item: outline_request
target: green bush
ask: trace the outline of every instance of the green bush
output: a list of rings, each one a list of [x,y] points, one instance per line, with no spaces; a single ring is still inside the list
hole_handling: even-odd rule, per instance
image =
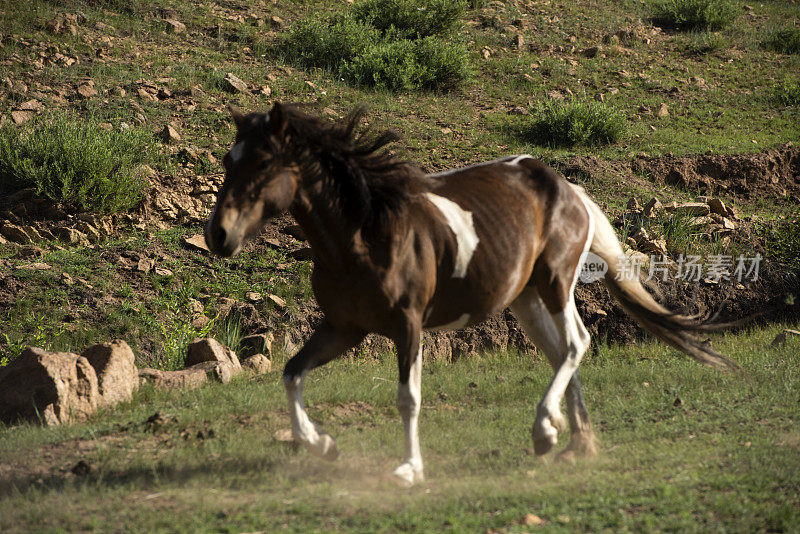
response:
[[[790,27],[778,29],[769,32],[762,42],[762,47],[784,54],[795,54],[800,53],[800,28]]]
[[[283,52],[288,60],[302,67],[319,67],[338,72],[349,60],[361,54],[372,44],[380,39],[379,32],[365,23],[346,16],[315,16],[301,21],[290,30],[283,43]]]
[[[384,32],[392,33],[401,38],[420,38],[440,34],[451,30],[463,15],[466,9],[466,2],[462,0],[361,0],[352,6],[353,16],[358,20],[368,24]]]
[[[30,128],[7,125],[0,129],[0,190],[9,191],[26,187],[35,187],[38,195],[87,209],[108,213],[131,209],[141,200],[146,183],[138,171],[140,165],[147,162],[154,149],[150,146],[151,134],[140,130],[131,129],[123,132],[103,129],[97,121],[78,118],[63,114],[53,114],[40,119]]]
[[[800,107],[800,80],[796,79],[788,79],[774,88],[774,97],[778,104],[782,106],[793,107]]]
[[[547,146],[571,146],[579,144],[588,145],[610,144],[620,140],[627,130],[627,121],[623,113],[600,102],[572,99],[564,101],[551,100],[538,103],[532,111],[533,123],[525,130],[525,136],[532,142]]]
[[[736,6],[729,0],[658,0],[652,6],[652,18],[654,23],[660,26],[684,30],[720,30],[735,20],[737,16]]]
[[[346,78],[357,84],[388,89],[394,91],[424,89],[448,89],[456,86],[470,74],[466,49],[463,45],[453,44],[434,37],[429,37],[419,40],[399,40],[380,43],[367,49],[363,55],[357,57],[347,65],[344,71]]]
[[[686,49],[688,53],[695,55],[705,55],[725,47],[725,40],[719,33],[707,32],[694,32],[689,35],[686,44]]]

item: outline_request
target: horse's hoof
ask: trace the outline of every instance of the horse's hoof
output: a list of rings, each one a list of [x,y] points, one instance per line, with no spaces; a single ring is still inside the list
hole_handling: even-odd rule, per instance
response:
[[[555,444],[555,439],[551,439],[547,437],[542,438],[534,438],[534,450],[536,455],[541,456],[547,454],[552,449]]]
[[[548,453],[557,442],[558,436],[558,426],[564,424],[563,419],[558,413],[558,417],[545,416],[537,420],[532,429],[532,435],[534,443],[534,450],[536,454],[540,456]]]
[[[319,433],[319,441],[315,444],[306,443],[307,448],[315,455],[328,461],[333,461],[337,459],[339,454],[335,440],[328,433]]]
[[[397,468],[392,474],[393,480],[401,486],[404,487],[409,487],[413,486],[415,482],[420,482],[424,480],[423,471],[415,469],[410,463],[404,463]]]

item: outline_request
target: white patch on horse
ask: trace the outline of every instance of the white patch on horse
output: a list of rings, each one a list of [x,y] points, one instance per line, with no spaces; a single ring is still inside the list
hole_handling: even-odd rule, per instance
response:
[[[457,244],[457,251],[452,278],[464,278],[470,261],[479,242],[474,226],[472,213],[464,210],[453,201],[432,193],[425,193],[428,198],[440,211],[445,217],[456,238]]]
[[[403,485],[410,486],[417,482],[424,480],[423,469],[423,463],[420,449],[418,433],[418,419],[421,402],[421,384],[422,346],[420,345],[415,362],[410,366],[409,381],[405,384],[398,384],[397,406],[404,423],[406,457],[403,462],[393,473]]]
[[[244,150],[244,141],[240,141],[242,142],[237,143],[231,148],[229,152],[231,159],[231,161],[235,164],[239,162],[243,156]]]
[[[425,328],[430,331],[443,331],[456,330],[462,328],[469,322],[470,318],[470,314],[462,314],[457,320],[447,324],[429,328]]]
[[[294,440],[305,445],[308,450],[314,454],[328,460],[334,460],[339,455],[335,442],[332,437],[318,428],[309,418],[304,406],[302,392],[306,371],[298,377],[284,377],[284,383],[287,393],[288,404],[292,427],[292,431]]]
[[[521,160],[526,159],[533,159],[533,156],[531,156],[526,154],[515,157],[515,159],[509,162],[509,164],[514,165],[518,165]]]

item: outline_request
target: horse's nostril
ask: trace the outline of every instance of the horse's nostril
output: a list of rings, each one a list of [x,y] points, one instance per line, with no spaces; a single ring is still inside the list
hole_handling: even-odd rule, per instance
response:
[[[218,226],[214,231],[213,237],[215,242],[218,247],[223,247],[227,238],[227,234],[226,230],[222,227]]]

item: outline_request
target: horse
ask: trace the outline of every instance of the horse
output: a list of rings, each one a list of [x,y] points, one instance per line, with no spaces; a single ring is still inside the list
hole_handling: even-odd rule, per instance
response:
[[[313,251],[312,291],[325,316],[305,345],[286,363],[283,375],[294,440],[324,459],[335,460],[339,453],[334,439],[308,417],[302,399],[305,374],[357,346],[368,333],[378,333],[395,342],[398,365],[397,405],[404,427],[405,457],[393,474],[401,484],[411,485],[425,478],[417,428],[421,402],[422,330],[452,330],[475,324],[508,307],[555,372],[538,406],[532,432],[535,454],[548,454],[567,425],[559,407],[565,396],[571,438],[560,457],[571,459],[596,455],[595,436],[581,392],[578,367],[591,339],[576,309],[574,291],[584,257],[590,252],[602,258],[608,268],[603,279],[611,294],[645,330],[699,362],[716,367],[738,368],[737,364],[696,339],[696,334],[717,329],[699,318],[671,312],[655,301],[636,277],[619,276],[624,270],[624,252],[607,217],[585,191],[530,155],[517,155],[428,175],[418,165],[391,154],[384,147],[400,138],[391,130],[376,134],[357,128],[365,112],[360,108],[341,121],[331,121],[310,115],[297,105],[276,102],[268,113],[244,113],[231,107],[236,133],[233,145],[224,157],[225,179],[204,232],[208,248],[218,256],[232,256],[273,217],[288,210],[305,233]]]

